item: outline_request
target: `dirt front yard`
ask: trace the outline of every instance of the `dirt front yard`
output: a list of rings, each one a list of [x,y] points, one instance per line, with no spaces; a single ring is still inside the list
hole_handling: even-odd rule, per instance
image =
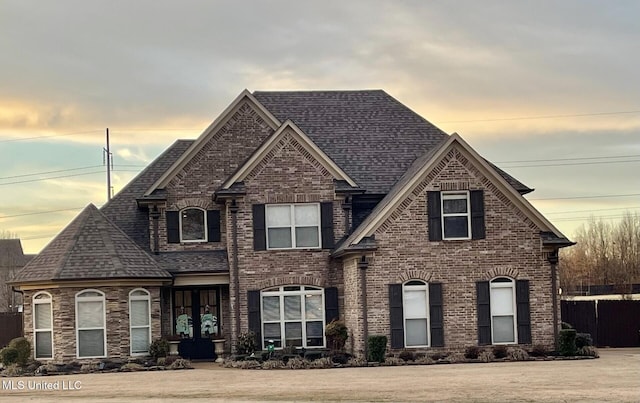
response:
[[[0,401],[116,401],[121,402],[144,401],[175,402],[208,401],[397,401],[504,402],[568,402],[579,401],[608,402],[640,402],[640,349],[601,350],[601,358],[594,360],[469,364],[306,370],[249,370],[225,369],[214,363],[195,363],[196,369],[175,371],[93,374],[40,377],[1,378]],[[56,385],[59,390],[42,390]]]

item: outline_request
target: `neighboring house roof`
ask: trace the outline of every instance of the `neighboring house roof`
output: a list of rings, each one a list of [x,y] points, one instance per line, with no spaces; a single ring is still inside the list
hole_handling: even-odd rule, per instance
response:
[[[32,259],[34,255],[24,255],[20,239],[0,239],[0,268],[7,267],[22,267],[28,263]]]
[[[148,212],[140,209],[137,203],[137,199],[142,197],[147,189],[167,171],[172,165],[192,144],[195,140],[179,140],[174,143],[133,179],[117,194],[101,208],[102,212],[142,248],[150,251],[149,226]]]
[[[11,283],[24,283],[46,281],[98,280],[131,278],[144,279],[158,279],[171,278],[170,274],[159,266],[155,260],[139,247],[127,235],[92,204],[90,204],[28,264],[14,276]]]
[[[216,250],[214,251],[201,251],[175,252],[161,253],[153,256],[160,266],[166,270],[174,274],[195,273],[229,273],[229,268],[227,254],[226,250]]]
[[[334,249],[333,256],[339,256],[350,248],[362,249],[359,243],[373,235],[375,231],[391,214],[411,191],[417,186],[427,173],[435,167],[445,153],[453,146],[464,152],[466,157],[471,159],[482,172],[519,208],[545,233],[547,238],[551,238],[562,241],[564,247],[573,244],[525,199],[493,166],[484,159],[456,133],[455,133],[416,160],[384,198],[380,202],[363,222],[342,242]],[[366,245],[371,246],[369,241]]]

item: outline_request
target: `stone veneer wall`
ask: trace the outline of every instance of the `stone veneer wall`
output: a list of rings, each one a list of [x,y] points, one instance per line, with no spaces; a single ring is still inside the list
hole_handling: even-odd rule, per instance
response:
[[[95,361],[100,359],[78,359],[76,355],[76,334],[75,297],[80,291],[92,289],[102,291],[105,295],[107,349],[107,358],[125,358],[130,356],[129,335],[129,294],[133,289],[142,288],[150,292],[151,326],[151,341],[161,336],[160,314],[160,288],[156,286],[152,287],[136,287],[132,286],[120,287],[109,286],[105,287],[60,288],[40,290],[29,290],[24,292],[24,335],[34,345],[32,298],[38,291],[45,291],[52,295],[53,325],[53,344],[54,354],[53,361],[57,362],[80,361]]]

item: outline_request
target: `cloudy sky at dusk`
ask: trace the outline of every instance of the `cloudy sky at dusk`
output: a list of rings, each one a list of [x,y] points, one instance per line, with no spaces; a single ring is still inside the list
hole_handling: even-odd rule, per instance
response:
[[[19,234],[27,253],[36,253],[90,201],[99,206],[106,201],[106,189],[102,155],[105,128],[110,127],[115,167],[113,185],[116,192],[177,138],[196,138],[242,90],[335,89],[362,89],[381,88],[448,133],[457,132],[480,153],[537,191],[526,197],[569,237],[590,215],[616,221],[624,211],[640,211],[640,2],[550,1],[525,2],[485,1],[272,1],[266,2],[204,1],[56,1],[2,0],[0,8],[0,230]]]

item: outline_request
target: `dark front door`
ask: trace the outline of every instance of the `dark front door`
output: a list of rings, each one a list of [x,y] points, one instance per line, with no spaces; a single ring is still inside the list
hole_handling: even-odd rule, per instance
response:
[[[179,353],[182,357],[190,359],[215,359],[213,339],[219,336],[220,329],[219,318],[219,293],[217,288],[186,288],[182,289],[174,289],[173,300],[174,324],[174,334],[180,337]]]

